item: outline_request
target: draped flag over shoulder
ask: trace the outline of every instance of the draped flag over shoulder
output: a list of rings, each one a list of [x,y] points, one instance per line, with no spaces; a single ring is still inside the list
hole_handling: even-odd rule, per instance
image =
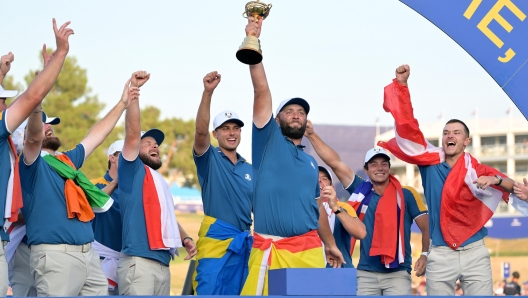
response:
[[[7,140],[9,145],[9,151],[11,172],[9,177],[7,190],[6,197],[6,201],[4,213],[4,217],[5,221],[3,225],[6,232],[12,223],[18,221],[18,212],[23,206],[22,193],[20,181],[18,164],[19,158],[17,155],[17,151],[10,135]]]
[[[43,158],[48,164],[52,168],[63,178],[65,178],[65,184],[64,193],[66,200],[68,218],[72,218],[76,217],[83,222],[87,222],[91,220],[95,217],[94,212],[106,212],[112,205],[114,201],[109,195],[105,193],[90,182],[81,171],[77,170],[73,163],[66,154],[61,154],[54,156],[50,154],[44,154]]]
[[[478,189],[473,182],[480,176],[504,175],[490,167],[481,165],[469,153],[465,153],[456,163],[446,179],[442,193],[442,202],[440,212],[441,229],[445,241],[452,249],[456,249],[464,242],[481,229],[493,214],[501,199],[508,201],[509,194],[497,186],[492,186],[484,190]],[[386,149],[403,161],[421,166],[435,165],[445,161],[445,155],[442,147],[435,147],[426,141],[414,116],[408,87],[401,85],[394,79],[393,83],[385,87],[383,108],[392,114],[395,120],[395,127],[396,137],[387,142],[378,142],[379,146]]]
[[[145,165],[145,176],[143,184],[143,202],[148,241],[151,250],[169,250],[172,256],[177,253],[177,248],[182,247],[182,243],[177,221],[174,212],[174,207],[171,193],[166,182],[161,175],[149,167]]]
[[[375,213],[374,227],[373,231],[371,247],[369,254],[371,256],[380,256],[382,262],[386,268],[396,268],[405,261],[404,228],[405,202],[402,188],[398,180],[394,176],[390,175],[388,180],[390,181],[378,203]],[[373,191],[371,182],[365,181],[359,185],[349,199],[348,203],[354,208],[359,215],[359,219],[363,221],[368,206],[372,197]],[[352,249],[355,242],[355,238],[352,243]]]

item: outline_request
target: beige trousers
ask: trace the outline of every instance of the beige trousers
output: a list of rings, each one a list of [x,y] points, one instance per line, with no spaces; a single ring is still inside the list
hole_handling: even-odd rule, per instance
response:
[[[97,296],[108,295],[108,283],[100,265],[99,256],[92,248],[90,243],[82,245],[50,244],[31,245],[30,265],[35,282],[38,296]]]
[[[13,296],[32,297],[37,296],[34,278],[31,272],[30,263],[30,250],[26,243],[20,243],[16,250],[14,255],[9,264],[10,269],[9,274],[9,279],[13,293]]]
[[[480,240],[454,250],[446,246],[432,246],[428,256],[426,272],[427,280],[426,286],[427,290],[427,295],[440,296],[455,296],[455,291],[454,289],[457,279],[460,279],[464,295],[475,296],[492,296],[493,292],[493,288],[490,261],[490,257],[483,240]]]
[[[357,296],[392,296],[411,295],[411,275],[405,270],[395,272],[387,273],[372,272],[372,271],[357,270]]]
[[[143,296],[166,296],[170,295],[170,272],[169,267],[157,261],[141,257],[126,255],[128,254],[121,253],[117,273],[118,277],[119,295],[135,296],[139,295]]]

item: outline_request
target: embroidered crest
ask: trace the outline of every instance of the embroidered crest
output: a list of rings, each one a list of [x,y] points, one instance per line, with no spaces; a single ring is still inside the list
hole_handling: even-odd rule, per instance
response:
[[[225,115],[227,118],[231,118],[232,117],[232,113],[230,112],[226,112]]]
[[[251,176],[249,174],[245,174],[245,178],[247,181],[251,181]]]

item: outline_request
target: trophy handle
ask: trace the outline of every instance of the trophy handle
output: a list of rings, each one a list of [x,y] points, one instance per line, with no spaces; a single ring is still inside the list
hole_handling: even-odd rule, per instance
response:
[[[268,11],[272,8],[272,4],[270,4],[272,3],[268,4]]]
[[[243,18],[248,18],[248,16],[246,12],[242,12],[244,13],[242,14]]]

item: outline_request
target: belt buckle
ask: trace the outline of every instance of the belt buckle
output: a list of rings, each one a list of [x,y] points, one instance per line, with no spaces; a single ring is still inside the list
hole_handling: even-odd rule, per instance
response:
[[[85,244],[82,244],[82,253],[84,253],[88,251],[89,249],[88,247],[89,243]]]

